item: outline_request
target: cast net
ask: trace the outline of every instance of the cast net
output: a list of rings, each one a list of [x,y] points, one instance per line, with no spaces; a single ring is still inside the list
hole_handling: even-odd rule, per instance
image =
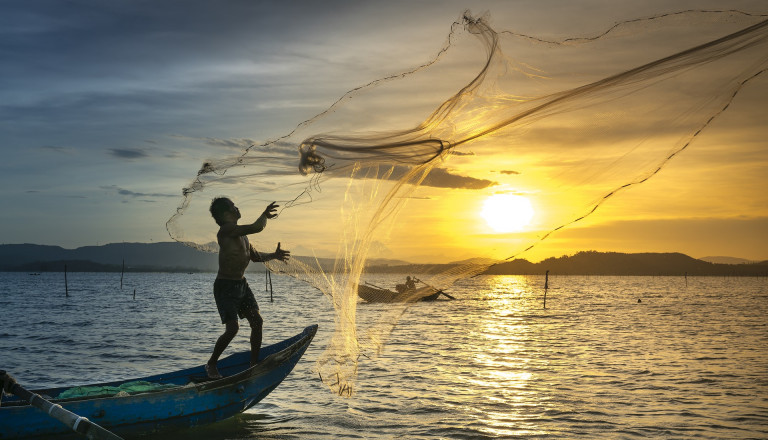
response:
[[[277,240],[294,255],[289,263],[269,262],[268,269],[306,281],[328,296],[337,314],[334,337],[316,366],[324,382],[339,396],[354,393],[359,359],[376,355],[399,318],[413,302],[502,261],[518,257],[555,232],[594,213],[606,200],[653,177],[664,165],[703,135],[745,88],[764,83],[768,64],[768,22],[766,16],[735,11],[688,11],[623,21],[594,34],[556,40],[492,29],[487,18],[465,13],[451,28],[446,42],[434,58],[408,72],[400,72],[351,90],[324,111],[283,136],[258,145],[244,145],[241,155],[207,160],[183,194],[183,200],[167,226],[172,239],[204,250],[217,252],[214,226],[207,210],[213,196],[226,195],[256,216],[272,200],[281,204],[279,218],[270,222],[266,233],[251,236],[256,249],[269,252]],[[373,257],[391,259],[430,251],[455,256],[452,260],[466,262],[424,270],[419,276],[426,285],[373,319],[358,316],[358,285],[364,283],[367,260]],[[480,237],[489,233],[477,221],[481,200],[494,192],[525,196],[537,212],[527,230],[499,235],[504,244],[495,254],[484,252]]]

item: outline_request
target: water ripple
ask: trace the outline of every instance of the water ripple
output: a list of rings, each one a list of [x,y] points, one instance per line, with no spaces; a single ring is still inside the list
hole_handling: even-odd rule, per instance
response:
[[[332,395],[319,380],[312,367],[333,333],[333,309],[326,299],[297,282],[275,275],[276,302],[255,291],[265,322],[265,344],[277,341],[316,321],[321,325],[315,341],[290,377],[262,402],[243,415],[209,427],[184,431],[169,439],[257,438],[262,439],[372,439],[627,438],[768,438],[768,377],[765,354],[768,279],[690,278],[688,288],[677,279],[661,277],[551,277],[546,311],[541,308],[543,277],[478,277],[460,282],[450,292],[459,300],[417,304],[406,312],[379,356],[361,362],[357,394],[349,400]],[[18,316],[37,316],[45,306],[46,316],[23,324],[24,332],[5,326],[0,331],[3,366],[24,383],[48,387],[136,377],[203,363],[222,329],[210,290],[212,274],[131,274],[123,292],[116,285],[114,274],[79,274],[68,299],[62,295],[57,274],[41,274],[33,288],[14,290],[23,275],[2,273],[0,303]],[[247,332],[240,332],[230,350],[248,349]],[[383,305],[364,305],[359,318],[385,310]],[[396,279],[383,277],[369,281],[390,285]]]

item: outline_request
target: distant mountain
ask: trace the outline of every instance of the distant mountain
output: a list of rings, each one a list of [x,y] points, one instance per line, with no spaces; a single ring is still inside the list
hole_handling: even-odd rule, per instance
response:
[[[200,251],[175,242],[164,242],[160,243],[117,243],[98,246],[88,246],[75,249],[65,249],[60,247],[30,244],[12,244],[0,245],[0,271],[62,271],[65,263],[70,271],[121,271],[124,260],[126,271],[154,271],[158,270],[175,271],[217,271],[217,255]]]
[[[471,258],[463,260],[455,261],[447,264],[453,265],[476,264],[481,265],[485,265],[502,261],[504,260],[496,260],[487,258],[479,257],[474,257],[476,258]]]
[[[700,260],[712,263],[721,264],[749,264],[754,263],[754,261],[741,258],[732,257],[724,256],[706,256],[708,257],[699,258]]]
[[[731,276],[768,276],[768,262],[749,264],[720,264],[707,262],[679,253],[645,253],[627,254],[623,253],[587,251],[578,253],[572,256],[565,256],[557,258],[549,258],[538,263],[533,264],[525,260],[514,260],[510,262],[499,264],[488,269],[487,274],[524,274],[543,273],[548,270],[551,274],[570,275],[634,275],[657,276],[708,275]]]
[[[160,243],[116,243],[99,246],[89,246],[72,249],[66,249],[56,246],[29,244],[10,244],[0,245],[0,271],[44,272],[63,271],[66,263],[68,271],[111,272],[120,272],[125,261],[125,271],[213,272],[218,270],[218,254],[200,251],[176,242],[162,242]],[[293,257],[315,267],[319,264],[326,271],[333,270],[334,259],[295,256]],[[406,261],[390,259],[371,259],[368,263],[385,266],[402,266],[410,264]],[[263,270],[256,265],[251,265],[248,271]]]
[[[53,246],[26,244],[14,244],[0,245],[0,271],[19,271],[30,272],[63,271],[65,263],[68,271],[121,271],[125,261],[125,271],[215,272],[218,265],[217,254],[202,252],[175,242],[158,243],[119,243],[70,249]],[[552,275],[673,275],[768,276],[768,261],[757,263],[743,263],[741,259],[736,259],[740,264],[729,264],[705,261],[677,253],[640,253],[634,254],[588,251],[569,256],[550,258],[535,264],[523,259],[498,263],[486,269],[485,274],[544,274],[548,269]],[[413,275],[424,275],[438,273],[464,266],[475,265],[481,272],[485,266],[475,259],[448,264],[413,264],[397,260],[377,260],[371,259],[366,269],[366,273],[409,273]],[[292,256],[312,266],[320,265],[323,270],[332,271],[335,263],[332,259],[315,259],[311,257]],[[251,265],[249,271],[263,270],[257,265]]]
[[[716,264],[696,259],[680,253],[642,253],[634,254],[589,251],[578,253],[572,256],[565,256],[557,258],[549,258],[538,263],[533,263],[524,259],[518,259],[507,262],[500,262],[488,268],[482,273],[500,275],[521,275],[544,274],[547,270],[553,275],[591,275],[652,276],[714,275],[723,276],[768,276],[768,262],[748,264]],[[460,266],[467,266],[476,262],[470,260],[451,264],[433,265],[388,266],[384,267],[375,266],[368,268],[367,272],[386,273],[405,273],[426,274],[454,270]]]
[[[409,265],[413,263],[407,261],[401,260],[389,259],[375,258],[371,258],[367,260],[367,265],[386,266],[396,266]]]

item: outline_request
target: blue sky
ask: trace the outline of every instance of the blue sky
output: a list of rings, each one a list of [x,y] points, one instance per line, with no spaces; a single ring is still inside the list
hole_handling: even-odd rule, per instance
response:
[[[179,202],[182,188],[191,181],[204,159],[236,154],[243,145],[278,137],[323,109],[353,87],[424,62],[441,47],[453,23],[467,7],[476,12],[488,11],[499,27],[541,35],[566,35],[577,29],[602,29],[618,20],[673,10],[714,7],[720,2],[666,1],[641,2],[589,1],[398,1],[376,2],[342,1],[315,2],[309,1],[10,1],[0,2],[0,147],[3,151],[1,195],[6,207],[0,214],[0,243],[38,243],[72,247],[119,242],[170,241],[164,225]],[[766,4],[755,1],[728,2],[730,7],[759,11]]]

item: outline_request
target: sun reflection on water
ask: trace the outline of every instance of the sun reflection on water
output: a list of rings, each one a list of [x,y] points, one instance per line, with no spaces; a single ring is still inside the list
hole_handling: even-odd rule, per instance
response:
[[[463,377],[466,386],[476,395],[483,394],[487,403],[483,408],[474,408],[469,411],[483,432],[498,437],[543,433],[531,419],[531,412],[540,412],[542,397],[537,390],[540,380],[536,373],[543,357],[537,352],[531,333],[537,330],[531,326],[531,321],[537,318],[538,310],[531,310],[542,285],[537,284],[539,277],[517,276],[497,276],[487,278],[486,294],[482,301],[483,312],[474,324],[474,331],[478,340],[476,348],[469,355],[472,365],[467,376]]]
[[[513,277],[478,277],[456,284],[449,292],[458,299],[416,303],[402,318],[380,358],[366,359],[360,371],[361,390],[353,399],[341,399],[327,391],[312,366],[333,333],[332,305],[324,298],[281,276],[274,280],[299,293],[260,303],[265,319],[265,343],[291,336],[299,323],[321,321],[317,337],[288,379],[243,417],[182,434],[191,439],[256,438],[262,439],[413,438],[423,439],[574,438],[766,438],[766,415],[755,410],[765,406],[763,396],[768,394],[764,350],[768,284],[765,278],[600,277],[550,276],[547,310],[542,307],[544,275]],[[129,281],[138,287],[137,299],[115,288],[115,278],[109,274],[77,274],[69,279],[78,283],[67,298],[60,294],[60,277],[54,273],[33,277],[20,273],[0,273],[0,303],[19,316],[34,316],[40,303],[49,305],[45,320],[32,322],[21,331],[3,326],[0,348],[14,355],[3,358],[7,368],[29,383],[57,386],[75,383],[85,374],[95,381],[108,381],[165,371],[205,360],[221,327],[210,292],[210,274],[134,274]],[[377,316],[384,307],[380,305],[360,306],[360,316]],[[248,349],[248,337],[237,337],[232,350]],[[187,348],[164,353],[167,345]],[[178,302],[181,296],[194,300]]]

